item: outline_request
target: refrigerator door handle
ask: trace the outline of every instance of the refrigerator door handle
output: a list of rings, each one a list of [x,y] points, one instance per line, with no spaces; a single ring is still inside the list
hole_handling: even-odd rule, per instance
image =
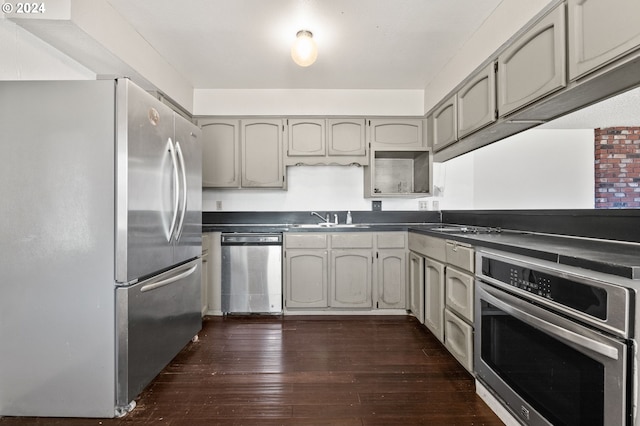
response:
[[[176,149],[178,160],[179,160],[182,180],[182,209],[179,222],[178,223],[175,234],[175,240],[177,241],[180,237],[182,233],[184,224],[184,220],[187,208],[187,181],[185,163],[184,158],[180,144],[177,140],[176,143]]]
[[[198,266],[197,264],[187,270],[176,275],[172,277],[156,282],[145,285],[140,288],[140,292],[145,292],[149,291],[168,285],[172,283],[180,280],[194,273]]]
[[[173,184],[174,202],[172,218],[171,223],[169,230],[168,240],[170,243],[173,238],[175,232],[176,224],[178,216],[179,200],[178,167],[178,163],[176,154],[176,150],[170,137],[168,141],[169,150],[171,157],[173,168]]]

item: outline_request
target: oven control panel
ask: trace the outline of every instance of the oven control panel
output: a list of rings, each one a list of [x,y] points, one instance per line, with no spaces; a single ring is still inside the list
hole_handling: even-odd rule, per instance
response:
[[[579,282],[568,278],[543,272],[530,267],[523,266],[487,257],[482,257],[482,276],[490,278],[507,286],[516,288],[533,295],[576,310],[602,320],[607,319],[607,306],[608,294],[604,288]]]
[[[510,278],[507,284],[527,291],[549,299],[553,299],[551,288],[551,280],[542,276],[537,276],[530,271],[519,268],[511,268],[510,273]],[[524,272],[530,272],[526,277]]]

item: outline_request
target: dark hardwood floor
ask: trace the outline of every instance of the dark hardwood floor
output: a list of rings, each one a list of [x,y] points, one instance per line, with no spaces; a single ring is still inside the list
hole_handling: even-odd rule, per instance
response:
[[[189,344],[142,393],[133,412],[120,419],[0,418],[0,425],[302,425],[503,425],[476,393],[473,379],[429,332],[412,317],[396,316],[298,316],[276,317],[247,317],[206,317],[198,342]]]

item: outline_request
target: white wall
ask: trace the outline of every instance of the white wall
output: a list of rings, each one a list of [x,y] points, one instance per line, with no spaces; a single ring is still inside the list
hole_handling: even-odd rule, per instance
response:
[[[95,74],[80,64],[52,47],[37,37],[10,21],[0,18],[0,80],[77,80],[95,79]]]
[[[422,90],[318,90],[300,89],[296,90],[272,89],[259,90],[225,89],[195,89],[194,94],[194,115],[203,115],[312,115],[329,116],[333,115],[398,116],[424,116],[423,104],[424,94]]]
[[[216,211],[216,201],[222,201],[222,211],[299,211],[316,210],[320,211],[351,210],[371,210],[371,199],[364,199],[363,168],[353,166],[296,166],[287,168],[288,178],[288,190],[228,190],[207,189],[203,190],[203,211]],[[418,210],[418,199],[382,199],[382,210]]]
[[[444,192],[439,198],[441,209],[588,209],[594,207],[594,130],[548,130],[532,129],[438,165],[434,174],[436,185],[443,186]]]
[[[549,5],[558,0],[503,0],[495,10],[457,53],[443,68],[433,80],[427,83],[425,90],[424,105],[425,114],[430,110],[497,50],[532,19]]]

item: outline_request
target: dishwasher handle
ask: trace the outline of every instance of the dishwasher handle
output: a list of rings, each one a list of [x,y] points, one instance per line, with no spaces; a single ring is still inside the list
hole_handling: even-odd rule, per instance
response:
[[[225,246],[236,245],[249,245],[253,246],[260,245],[282,245],[282,233],[252,233],[248,234],[232,233],[221,235],[221,245]]]

